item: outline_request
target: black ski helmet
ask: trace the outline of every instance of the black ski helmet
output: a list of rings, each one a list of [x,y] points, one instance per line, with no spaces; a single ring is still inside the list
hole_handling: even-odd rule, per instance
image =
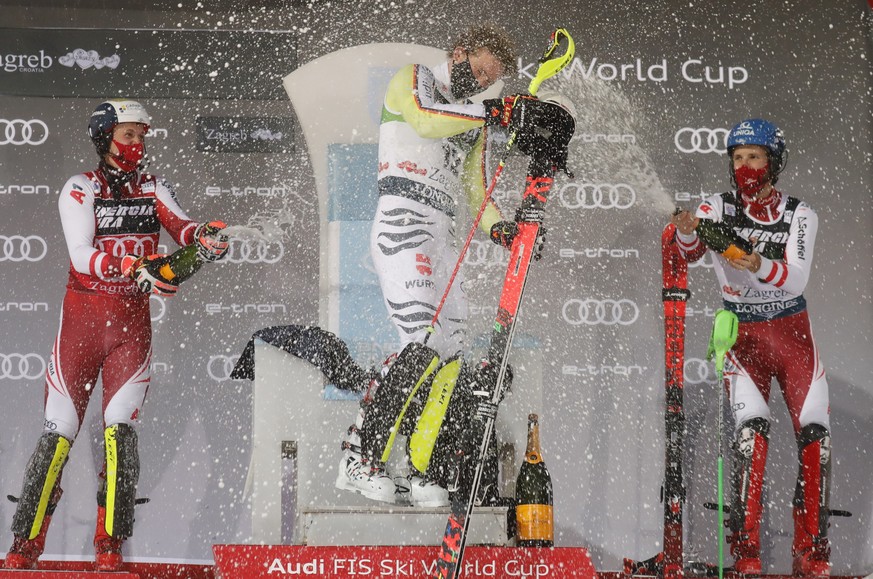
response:
[[[88,133],[101,159],[109,152],[113,131],[117,124],[127,122],[131,122],[143,124],[148,132],[151,122],[151,118],[145,109],[139,102],[130,100],[108,100],[99,104],[90,117],[88,128]]]

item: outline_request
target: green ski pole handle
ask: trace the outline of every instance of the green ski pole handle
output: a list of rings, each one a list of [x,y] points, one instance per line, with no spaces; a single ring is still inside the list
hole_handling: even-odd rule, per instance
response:
[[[724,504],[723,473],[723,455],[721,449],[722,444],[721,439],[724,390],[723,377],[724,359],[727,353],[736,342],[738,333],[738,320],[736,314],[720,308],[716,313],[707,352],[707,359],[711,360],[715,356],[715,362],[719,392],[719,402],[717,418],[718,457],[717,462],[718,552],[718,579],[723,579],[724,573]]]
[[[718,309],[715,315],[713,326],[707,353],[707,360],[712,360],[714,356],[716,369],[720,375],[723,371],[725,354],[732,348],[736,341],[738,333],[738,319],[735,313],[722,309]]]

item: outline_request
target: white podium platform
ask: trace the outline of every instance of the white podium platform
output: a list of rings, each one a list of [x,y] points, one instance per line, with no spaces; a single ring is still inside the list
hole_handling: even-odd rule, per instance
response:
[[[255,340],[255,375],[253,395],[253,446],[249,477],[252,511],[252,539],[263,544],[356,545],[437,545],[441,540],[449,509],[425,509],[375,502],[357,494],[336,489],[334,485],[341,456],[341,441],[358,410],[358,400],[324,400],[325,379],[316,367],[262,341]],[[527,415],[541,409],[541,360],[536,349],[518,351],[511,361],[516,374],[513,388],[501,405],[497,423],[497,433],[501,456],[502,496],[513,496],[517,468],[526,440]],[[505,508],[476,509],[471,525],[469,544],[507,545]],[[404,465],[390,463],[389,467],[394,473],[403,469]],[[403,452],[393,452],[392,459],[403,456]]]

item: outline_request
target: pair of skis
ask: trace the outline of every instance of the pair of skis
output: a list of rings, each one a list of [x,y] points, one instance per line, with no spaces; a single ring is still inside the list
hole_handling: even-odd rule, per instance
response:
[[[463,441],[455,458],[459,477],[451,503],[451,509],[437,562],[435,577],[439,579],[457,579],[463,572],[463,559],[472,511],[477,497],[494,428],[497,407],[501,398],[508,367],[508,357],[515,331],[515,324],[531,264],[538,250],[546,203],[558,168],[555,160],[534,153],[531,159],[521,206],[516,216],[518,231],[511,245],[510,255],[488,353],[488,362],[498,369],[490,400],[492,410],[485,419],[484,427],[473,426],[467,430],[468,440]],[[555,75],[571,61],[574,55],[573,41],[566,29],[558,29],[551,36],[549,45],[540,61],[537,73],[527,89],[533,97],[543,80]],[[511,132],[507,145],[460,256],[455,271],[463,259],[466,250],[505,163],[509,151],[515,143],[518,131]],[[562,55],[553,57],[553,53],[562,42],[567,47]],[[472,474],[468,472],[469,458],[474,458]],[[473,449],[475,454],[468,455]]]

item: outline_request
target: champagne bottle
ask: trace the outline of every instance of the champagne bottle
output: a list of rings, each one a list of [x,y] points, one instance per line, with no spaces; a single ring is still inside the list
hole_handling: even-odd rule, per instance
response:
[[[728,259],[737,259],[751,254],[754,250],[752,244],[748,241],[738,236],[727,224],[706,219],[700,219],[696,229],[698,235],[708,248],[721,254]]]
[[[165,280],[181,283],[195,274],[203,266],[203,260],[199,257],[196,242],[187,246],[181,248],[164,258],[158,267],[158,270]]]
[[[516,501],[517,545],[521,547],[552,547],[554,542],[553,497],[551,477],[542,458],[540,447],[538,418],[537,414],[530,414],[528,420],[528,435],[524,461],[520,468],[516,483]]]

